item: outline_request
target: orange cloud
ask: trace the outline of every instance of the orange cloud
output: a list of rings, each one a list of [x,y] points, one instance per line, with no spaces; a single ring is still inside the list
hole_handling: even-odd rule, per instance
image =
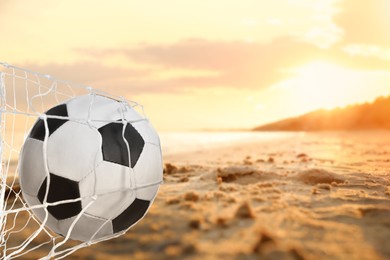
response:
[[[257,89],[263,89],[279,81],[290,77],[293,73],[291,68],[298,67],[313,61],[320,60],[338,64],[352,69],[375,70],[390,70],[390,64],[385,60],[371,56],[352,56],[342,50],[342,45],[334,45],[330,48],[324,49],[300,40],[294,37],[281,37],[267,43],[247,43],[240,41],[225,42],[221,41],[211,41],[198,39],[186,40],[167,45],[151,44],[143,44],[136,47],[123,49],[79,49],[75,50],[81,58],[85,57],[87,61],[70,64],[51,64],[43,65],[29,64],[25,65],[31,69],[48,73],[60,78],[108,89],[117,93],[121,93],[130,89],[135,93],[148,92],[175,92],[193,88],[222,87]],[[106,61],[112,57],[121,55],[123,61],[132,64],[131,68],[106,66]],[[192,73],[195,75],[173,75],[169,77],[158,77],[162,72],[166,73],[172,70],[208,71],[212,73]]]
[[[321,53],[321,49],[308,43],[303,42],[291,37],[282,37],[268,43],[247,43],[239,41],[230,42],[199,40],[186,40],[168,45],[141,45],[135,48],[123,49],[91,50],[77,50],[80,54],[94,57],[103,60],[113,55],[122,54],[129,62],[144,65],[149,65],[153,68],[151,72],[156,71],[175,69],[204,70],[213,71],[215,75],[192,77],[179,77],[166,80],[156,80],[151,77],[146,80],[141,79],[134,83],[144,86],[151,84],[165,88],[175,89],[186,87],[197,87],[218,86],[252,88],[264,88],[289,74],[283,69],[304,63],[312,59],[314,55]]]

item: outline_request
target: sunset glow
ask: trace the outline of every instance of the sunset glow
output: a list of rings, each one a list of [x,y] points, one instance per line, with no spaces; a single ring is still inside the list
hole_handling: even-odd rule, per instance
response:
[[[192,0],[163,2],[148,1],[41,1],[34,3],[17,0],[0,3],[0,60],[23,67],[99,88],[137,101],[145,105],[145,111],[159,130],[224,129],[244,129],[322,108],[328,109],[353,103],[371,101],[377,97],[390,94],[390,44],[388,16],[385,11],[389,3],[385,0],[362,1],[342,0],[279,0],[265,3],[253,0],[228,2],[220,0],[205,2]]]
[[[325,108],[330,109],[345,106],[350,104],[368,101],[390,90],[388,86],[378,87],[381,83],[375,81],[381,77],[385,80],[390,80],[390,76],[385,72],[370,72],[352,69],[325,62],[316,61],[295,69],[296,76],[280,84],[280,87],[289,89],[293,92],[294,100],[306,101],[302,105],[302,110],[311,110],[319,108]]]

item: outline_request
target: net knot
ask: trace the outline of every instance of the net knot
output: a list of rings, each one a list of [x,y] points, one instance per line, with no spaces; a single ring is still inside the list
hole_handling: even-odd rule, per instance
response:
[[[90,118],[88,118],[87,121],[88,126],[92,128],[93,128],[92,119]]]

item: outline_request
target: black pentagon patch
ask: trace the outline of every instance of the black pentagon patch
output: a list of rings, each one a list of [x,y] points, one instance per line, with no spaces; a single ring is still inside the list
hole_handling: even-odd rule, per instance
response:
[[[75,199],[80,198],[80,194],[79,189],[78,182],[50,173],[50,183],[49,192],[47,198],[47,202],[51,203],[71,199]],[[69,218],[75,216],[81,212],[82,208],[81,201],[74,202],[61,204],[54,206],[48,206],[48,210],[55,218],[59,220]],[[47,176],[39,189],[38,198],[41,203],[43,203],[46,192],[47,182]]]
[[[35,124],[32,129],[30,133],[29,137],[32,138],[39,140],[44,141],[45,135],[45,125],[43,120],[39,119]],[[52,108],[44,114],[51,115],[67,117],[68,115],[66,104],[62,104]],[[49,118],[47,120],[49,132],[49,136],[53,133],[62,125],[69,120]]]
[[[125,166],[129,167],[129,160],[128,151],[126,143],[123,138],[122,134],[124,125],[120,123],[110,123],[98,129],[102,137],[102,146],[103,160],[119,164]],[[131,124],[127,123],[126,126],[124,136],[127,141],[129,145],[130,150],[131,168],[133,168],[138,160],[141,153],[143,149],[145,143],[142,137],[138,132]]]
[[[114,219],[112,220],[113,232],[116,233],[127,229],[128,228],[144,216],[149,206],[150,202],[151,201],[143,200],[136,198],[133,203],[118,216]]]

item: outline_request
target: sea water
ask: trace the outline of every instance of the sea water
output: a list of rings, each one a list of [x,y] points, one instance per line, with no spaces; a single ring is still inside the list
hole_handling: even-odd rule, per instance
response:
[[[192,152],[221,147],[228,146],[240,143],[244,144],[253,142],[266,141],[276,141],[286,139],[295,138],[303,135],[305,133],[297,132],[266,132],[244,131],[189,131],[187,132],[160,132],[159,134],[164,155],[169,155],[187,152]]]

